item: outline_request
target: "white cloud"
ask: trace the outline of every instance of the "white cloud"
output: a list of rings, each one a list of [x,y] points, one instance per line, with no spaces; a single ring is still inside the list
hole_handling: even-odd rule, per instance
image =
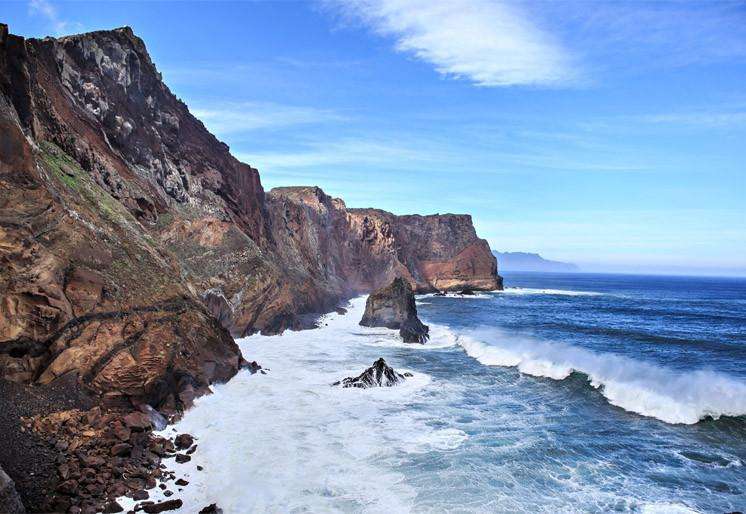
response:
[[[544,85],[560,85],[576,81],[578,77],[570,58],[559,43],[529,20],[516,4],[498,1],[480,0],[452,0],[447,2],[430,0],[327,0],[326,4],[336,8],[348,19],[361,21],[378,33],[396,39],[396,49],[429,63],[441,74],[467,79],[481,86]]]
[[[77,22],[72,22],[64,19],[60,16],[57,7],[47,0],[29,0],[29,13],[40,15],[47,19],[52,25],[55,35],[64,35],[73,32],[80,32],[83,25]]]
[[[277,128],[299,125],[344,121],[345,117],[330,110],[320,109],[309,107],[291,106],[265,102],[237,102],[233,103],[223,103],[191,109],[192,114],[203,122],[209,130],[218,135],[233,134],[255,130]]]
[[[429,150],[385,140],[347,138],[325,142],[315,142],[305,149],[283,152],[238,153],[237,158],[267,171],[287,170],[298,168],[324,167],[344,165],[353,167],[374,165],[390,168],[420,169],[423,164],[438,162],[443,157]]]

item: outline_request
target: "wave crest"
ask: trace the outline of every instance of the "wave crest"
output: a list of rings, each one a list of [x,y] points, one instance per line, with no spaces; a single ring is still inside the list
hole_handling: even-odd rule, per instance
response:
[[[677,371],[613,354],[602,354],[568,344],[537,340],[526,337],[507,336],[498,330],[476,330],[459,338],[459,343],[469,355],[485,365],[494,366],[515,367],[522,373],[559,380],[566,378],[573,372],[585,373],[593,387],[598,388],[609,403],[625,410],[674,424],[693,424],[709,416],[716,419],[722,416],[746,416],[746,383],[734,377],[708,370],[700,370],[685,372]]]

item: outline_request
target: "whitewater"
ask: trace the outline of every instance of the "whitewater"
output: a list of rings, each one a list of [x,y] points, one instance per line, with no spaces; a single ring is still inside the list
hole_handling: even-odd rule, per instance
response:
[[[346,314],[324,315],[318,329],[267,337],[256,335],[238,341],[246,358],[260,362],[267,374],[243,371],[227,384],[214,386],[214,394],[201,398],[176,426],[167,428],[164,435],[188,432],[196,436],[198,449],[189,463],[168,465],[189,482],[171,497],[185,500],[181,512],[193,512],[215,502],[227,512],[727,512],[746,509],[746,421],[746,379],[743,366],[741,313],[727,293],[699,294],[687,302],[666,283],[656,289],[606,277],[582,284],[571,278],[519,276],[512,279],[513,290],[468,297],[420,297],[417,309],[431,328],[431,340],[425,345],[401,344],[395,331],[360,327],[365,298],[352,299]],[[380,356],[396,369],[415,374],[403,386],[366,390],[334,388],[331,383],[359,373]],[[663,296],[672,300],[669,314],[657,322]],[[157,488],[150,499],[167,499]],[[716,326],[705,316],[720,316]]]

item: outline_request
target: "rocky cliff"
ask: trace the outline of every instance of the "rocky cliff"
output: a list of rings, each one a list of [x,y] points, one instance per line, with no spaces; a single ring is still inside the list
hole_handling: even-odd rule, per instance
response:
[[[487,243],[477,237],[468,215],[398,216],[375,209],[351,209],[314,187],[275,189],[265,195],[257,170],[239,162],[165,86],[143,43],[128,27],[61,38],[25,39],[8,33],[6,25],[0,24],[0,387],[18,392],[13,399],[0,396],[5,411],[25,404],[23,399],[53,398],[40,407],[34,402],[3,420],[5,433],[18,441],[0,456],[26,504],[43,511],[59,478],[54,471],[60,448],[42,450],[23,428],[19,418],[98,404],[120,410],[148,404],[164,412],[178,412],[215,382],[229,380],[245,362],[231,336],[308,327],[315,314],[331,310],[348,297],[370,291],[403,276],[417,292],[439,289],[497,289],[502,283]],[[65,406],[55,398],[79,398],[86,400]],[[27,446],[35,448],[30,464],[23,460]]]
[[[413,215],[399,216],[377,209],[349,209],[341,199],[331,198],[317,187],[284,187],[271,190],[266,196],[273,237],[281,251],[285,269],[298,271],[317,283],[316,288],[327,288],[326,296],[344,297],[369,292],[389,283],[397,277],[405,278],[418,293],[469,288],[480,290],[500,289],[503,285],[497,273],[497,264],[486,241],[478,238],[469,215]]]
[[[418,291],[461,288],[494,289],[502,285],[487,243],[477,237],[468,215],[400,216],[373,209],[349,209],[317,188],[280,188],[265,195],[257,170],[232,158],[227,146],[216,139],[165,86],[142,41],[127,27],[55,39],[26,39],[8,34],[5,26],[0,34],[0,377],[26,383],[49,383],[68,373],[76,373],[84,385],[111,402],[134,401],[172,409],[183,407],[213,382],[229,379],[241,365],[241,354],[231,338],[259,331],[270,333],[308,326],[305,315],[327,311],[352,295],[367,292],[401,275]]]

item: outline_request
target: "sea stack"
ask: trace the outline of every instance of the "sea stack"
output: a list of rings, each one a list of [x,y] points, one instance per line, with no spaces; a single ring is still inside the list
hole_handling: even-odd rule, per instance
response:
[[[361,326],[376,327],[383,327],[400,330],[400,335],[405,342],[424,344],[429,337],[429,327],[421,322],[418,318],[413,290],[409,282],[399,276],[389,285],[373,292],[367,299],[365,312],[360,322]]]

